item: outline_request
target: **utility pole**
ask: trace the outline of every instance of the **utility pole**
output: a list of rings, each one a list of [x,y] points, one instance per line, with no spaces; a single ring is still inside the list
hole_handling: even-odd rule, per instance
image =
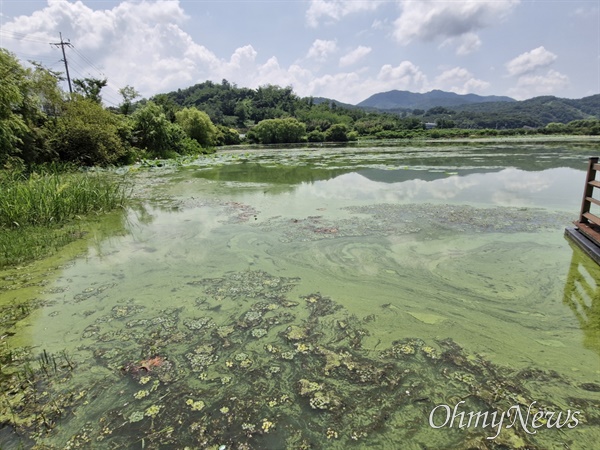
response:
[[[57,46],[55,47],[61,46],[63,56],[63,60],[65,64],[66,74],[70,92],[71,94],[73,93],[71,83],[70,77],[69,73],[67,60],[64,47],[66,46],[71,47],[73,47],[71,43],[69,42],[64,42],[62,38],[62,33],[59,33],[60,38],[60,42],[58,43],[50,43],[50,45],[52,45]]]

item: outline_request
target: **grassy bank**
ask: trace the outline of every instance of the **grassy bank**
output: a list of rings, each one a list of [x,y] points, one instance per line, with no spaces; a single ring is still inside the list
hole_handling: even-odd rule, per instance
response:
[[[89,173],[75,172],[62,168],[55,170],[27,173],[23,171],[15,170],[0,172],[0,267],[17,264],[50,255],[63,246],[80,237],[85,233],[78,224],[79,219],[92,215],[105,213],[123,206],[126,200],[126,190],[124,182],[107,173]]]

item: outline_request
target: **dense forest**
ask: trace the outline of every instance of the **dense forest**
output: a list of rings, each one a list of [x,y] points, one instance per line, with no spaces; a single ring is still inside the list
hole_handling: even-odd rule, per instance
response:
[[[301,98],[295,95],[291,87],[263,86],[257,89],[239,88],[224,79],[220,84],[209,81],[187,88],[154,97],[154,101],[172,109],[179,107],[196,107],[206,112],[214,123],[243,130],[250,130],[249,141],[260,141],[251,131],[254,125],[265,119],[295,118],[306,127],[306,140],[311,141],[330,140],[335,137],[344,140],[360,137],[383,138],[410,138],[419,136],[456,135],[466,136],[507,134],[598,134],[600,130],[598,123],[600,116],[600,94],[577,100],[563,99],[550,96],[538,97],[523,101],[491,101],[472,103],[450,107],[436,106],[426,109],[397,108],[389,110],[349,105],[323,98]],[[335,125],[335,132],[329,131]]]
[[[466,105],[449,108],[438,106],[424,110],[374,111],[321,98],[301,98],[294,93],[292,88],[267,85],[256,89],[240,88],[224,79],[221,83],[207,81],[188,88],[157,95],[149,99],[141,99],[134,87],[126,86],[119,90],[123,100],[118,107],[104,108],[102,101],[102,90],[108,80],[89,78],[73,80],[74,93],[66,93],[60,87],[63,75],[35,63],[25,68],[8,50],[0,50],[0,165],[20,163],[31,164],[53,161],[69,161],[83,166],[127,164],[143,158],[167,157],[211,152],[220,145],[234,145],[243,142],[265,144],[307,142],[345,142],[359,139],[465,137],[522,134],[600,134],[600,95],[574,100],[540,97],[520,102],[490,102]]]

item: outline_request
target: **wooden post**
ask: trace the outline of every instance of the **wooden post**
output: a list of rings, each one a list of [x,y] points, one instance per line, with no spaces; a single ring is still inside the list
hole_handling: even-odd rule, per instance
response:
[[[590,200],[593,196],[594,184],[596,176],[596,171],[595,167],[598,163],[599,159],[598,157],[590,157],[589,162],[586,179],[581,209],[579,221],[581,223],[589,223],[588,219],[583,215],[589,213],[591,204]]]

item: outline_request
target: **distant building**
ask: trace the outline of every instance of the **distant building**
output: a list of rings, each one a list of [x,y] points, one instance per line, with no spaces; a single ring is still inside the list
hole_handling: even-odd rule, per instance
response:
[[[428,129],[432,129],[437,127],[437,124],[436,123],[428,122],[429,123],[425,123],[425,128]]]

